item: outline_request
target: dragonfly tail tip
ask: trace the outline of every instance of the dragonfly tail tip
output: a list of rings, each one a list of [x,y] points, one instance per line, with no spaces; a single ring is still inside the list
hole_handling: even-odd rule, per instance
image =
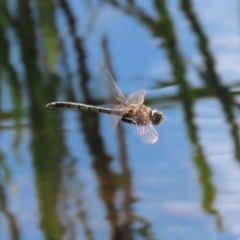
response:
[[[52,108],[52,103],[49,103],[45,105],[45,108]]]

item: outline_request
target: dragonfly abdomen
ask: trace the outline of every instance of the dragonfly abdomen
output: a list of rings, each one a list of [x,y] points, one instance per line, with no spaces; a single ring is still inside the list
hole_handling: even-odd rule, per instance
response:
[[[51,102],[53,103],[49,103],[45,106],[48,108],[64,108],[77,109],[85,111],[95,112],[99,112],[103,113],[112,114],[120,116],[122,115],[122,111],[120,110],[107,108],[92,106],[93,105],[88,105],[79,103],[65,102]]]

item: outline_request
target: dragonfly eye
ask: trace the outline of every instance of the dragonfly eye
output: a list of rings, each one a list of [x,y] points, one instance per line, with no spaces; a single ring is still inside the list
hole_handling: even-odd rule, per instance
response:
[[[164,119],[163,113],[156,110],[153,110],[152,113],[152,124],[157,125]]]

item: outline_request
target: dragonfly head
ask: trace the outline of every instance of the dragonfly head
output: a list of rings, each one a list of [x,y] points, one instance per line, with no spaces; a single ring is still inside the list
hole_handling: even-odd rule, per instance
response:
[[[163,113],[158,111],[154,109],[154,110],[151,111],[151,116],[152,124],[154,125],[158,125],[164,118]]]

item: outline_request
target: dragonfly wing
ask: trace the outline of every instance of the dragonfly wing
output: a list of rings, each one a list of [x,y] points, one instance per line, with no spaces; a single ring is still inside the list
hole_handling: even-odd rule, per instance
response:
[[[121,104],[125,106],[127,106],[129,105],[128,101],[124,96],[118,87],[110,71],[106,65],[104,64],[100,64],[100,65],[98,68],[99,71],[104,74],[104,77],[107,81],[106,86],[110,94],[110,99],[112,103],[116,102]]]
[[[136,124],[138,134],[140,137],[144,142],[153,144],[154,143],[158,140],[158,134],[151,122],[150,118],[149,117],[148,110],[147,112],[146,109],[144,111],[140,111],[132,117],[132,122]]]
[[[122,118],[122,114],[118,115],[114,114],[110,114],[110,118],[112,129],[115,129],[117,126],[119,122]],[[115,105],[114,108],[115,110],[119,110],[121,111],[122,109],[120,105]]]
[[[112,129],[115,129],[117,126],[122,117],[120,116],[114,115],[110,115],[110,118]]]
[[[139,131],[137,131],[140,137],[143,141],[147,143],[154,144],[158,139],[158,134],[155,128],[151,125],[144,126],[138,125],[137,126],[137,130]]]
[[[129,102],[129,103],[138,105],[143,104],[144,100],[144,95],[145,97],[146,92],[145,90],[141,90],[136,92],[135,92],[129,95],[127,99]]]

